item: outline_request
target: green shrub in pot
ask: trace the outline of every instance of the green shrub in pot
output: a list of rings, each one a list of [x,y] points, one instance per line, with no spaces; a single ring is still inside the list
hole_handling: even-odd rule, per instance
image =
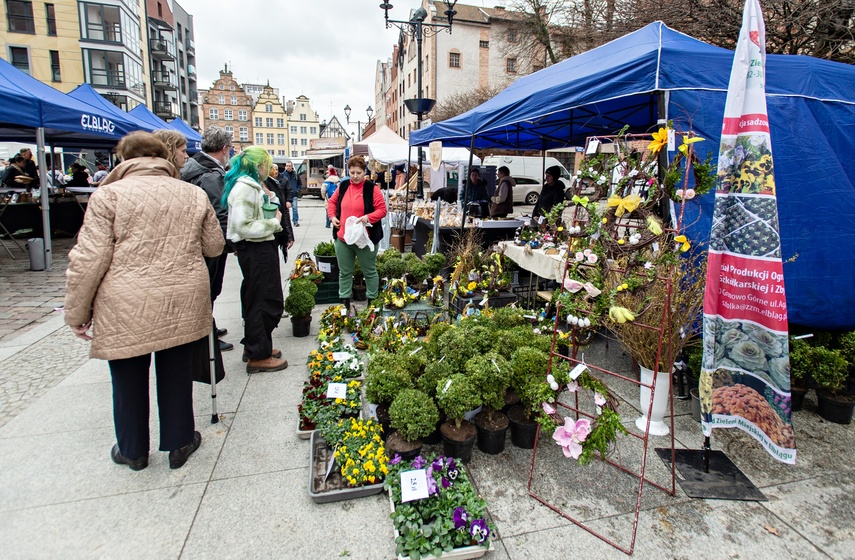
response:
[[[429,271],[429,275],[433,277],[439,274],[445,266],[447,262],[446,256],[440,253],[434,253],[423,256],[423,259],[427,266]]]
[[[336,256],[334,242],[330,241],[322,242],[315,246],[314,251],[314,256]]]
[[[317,292],[317,286],[308,280],[304,279],[292,280],[289,290],[289,294],[284,303],[284,310],[294,318],[300,318],[310,316],[315,304],[314,294]]]
[[[452,368],[449,361],[444,360],[439,361],[431,361],[427,363],[423,373],[416,381],[417,388],[426,393],[431,397],[435,399],[438,382],[443,379],[448,378],[456,373]]]
[[[389,413],[391,426],[396,429],[402,438],[409,443],[425,437],[433,432],[439,419],[439,412],[435,403],[428,395],[418,389],[403,389],[395,398],[389,408]]]
[[[368,401],[380,405],[389,406],[402,390],[413,388],[412,378],[404,369],[395,364],[390,364],[383,368],[369,368],[366,372],[365,388]]]
[[[439,381],[436,389],[437,401],[441,410],[445,413],[449,421],[454,423],[455,427],[459,429],[462,424],[465,413],[482,405],[478,391],[471,379],[463,374],[455,374]]]
[[[549,357],[548,353],[536,348],[524,346],[513,352],[510,364],[511,369],[510,388],[519,396],[527,418],[530,418],[532,413],[537,411],[550,394],[551,389],[546,379],[548,369]]]
[[[417,258],[410,260],[407,264],[406,273],[414,283],[419,284],[430,277],[430,270],[425,262]]]
[[[483,405],[487,407],[488,422],[493,422],[495,413],[503,408],[505,404],[505,394],[511,383],[512,371],[510,364],[500,355],[493,351],[482,356],[475,356],[467,361],[465,367],[466,375],[476,387]]]

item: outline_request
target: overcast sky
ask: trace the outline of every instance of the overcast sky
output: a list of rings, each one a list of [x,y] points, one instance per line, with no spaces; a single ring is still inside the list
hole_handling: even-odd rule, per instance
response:
[[[279,88],[281,96],[292,99],[303,93],[310,98],[313,108],[324,121],[335,115],[344,123],[343,107],[350,104],[352,119],[366,120],[366,107],[374,105],[374,79],[377,60],[388,60],[398,37],[398,29],[385,29],[380,0],[179,0],[180,4],[194,17],[199,88],[209,89],[227,61],[239,83],[267,83]],[[391,0],[394,7],[389,13],[390,19],[407,20],[411,11],[420,5],[420,0]],[[481,5],[483,0],[467,0],[466,4]],[[355,124],[348,129],[355,131]]]

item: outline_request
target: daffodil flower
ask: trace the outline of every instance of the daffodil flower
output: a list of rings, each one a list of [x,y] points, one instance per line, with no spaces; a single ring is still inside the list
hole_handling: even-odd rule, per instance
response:
[[[695,136],[695,137],[684,136],[682,145],[678,148],[681,153],[687,156],[689,145],[698,142],[705,140],[700,137]]]
[[[667,145],[668,141],[668,128],[660,128],[658,131],[653,133],[652,136],[653,139],[648,146],[648,150],[654,153],[658,153],[663,147]]]
[[[681,252],[687,252],[690,247],[690,243],[685,235],[679,235],[674,238],[674,240],[678,245],[682,245],[679,248]]]

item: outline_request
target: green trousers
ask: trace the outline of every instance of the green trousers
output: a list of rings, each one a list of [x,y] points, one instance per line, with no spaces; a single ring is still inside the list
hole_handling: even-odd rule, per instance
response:
[[[344,299],[350,299],[352,295],[353,274],[356,258],[358,260],[366,282],[366,294],[369,302],[378,296],[379,286],[379,278],[376,268],[377,245],[372,251],[366,247],[361,249],[353,245],[346,244],[339,239],[335,239],[335,249],[339,270],[339,298]]]

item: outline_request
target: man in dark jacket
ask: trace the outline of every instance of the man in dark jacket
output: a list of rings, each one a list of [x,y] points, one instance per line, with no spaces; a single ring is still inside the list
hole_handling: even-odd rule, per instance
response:
[[[201,146],[202,150],[189,159],[181,171],[181,179],[200,187],[205,191],[215,211],[224,236],[226,236],[228,221],[228,209],[221,204],[224,188],[225,165],[228,161],[232,145],[232,134],[219,127],[211,126],[204,131]],[[206,258],[209,274],[212,306],[222,289],[225,267],[230,250],[227,243],[227,249],[218,257]],[[220,349],[224,351],[233,349],[233,344],[220,340]],[[225,329],[218,329],[218,337],[226,334]]]
[[[284,186],[287,184],[288,188],[285,193],[287,202],[290,202],[292,214],[292,225],[299,228],[298,198],[301,187],[300,177],[297,172],[293,167],[293,163],[289,161],[286,163],[284,171],[281,174],[280,184]]]
[[[278,166],[274,165],[271,168],[270,174],[265,183],[267,187],[277,198],[279,202],[279,208],[282,216],[280,222],[283,231],[274,234],[283,255],[284,262],[288,263],[288,251],[294,244],[295,238],[289,213],[286,206],[286,196],[278,180],[279,174]]]
[[[500,166],[497,171],[499,183],[496,189],[495,196],[491,197],[490,213],[491,217],[500,218],[506,217],[513,212],[513,189],[516,184],[514,179],[510,175],[510,169],[506,166]]]

